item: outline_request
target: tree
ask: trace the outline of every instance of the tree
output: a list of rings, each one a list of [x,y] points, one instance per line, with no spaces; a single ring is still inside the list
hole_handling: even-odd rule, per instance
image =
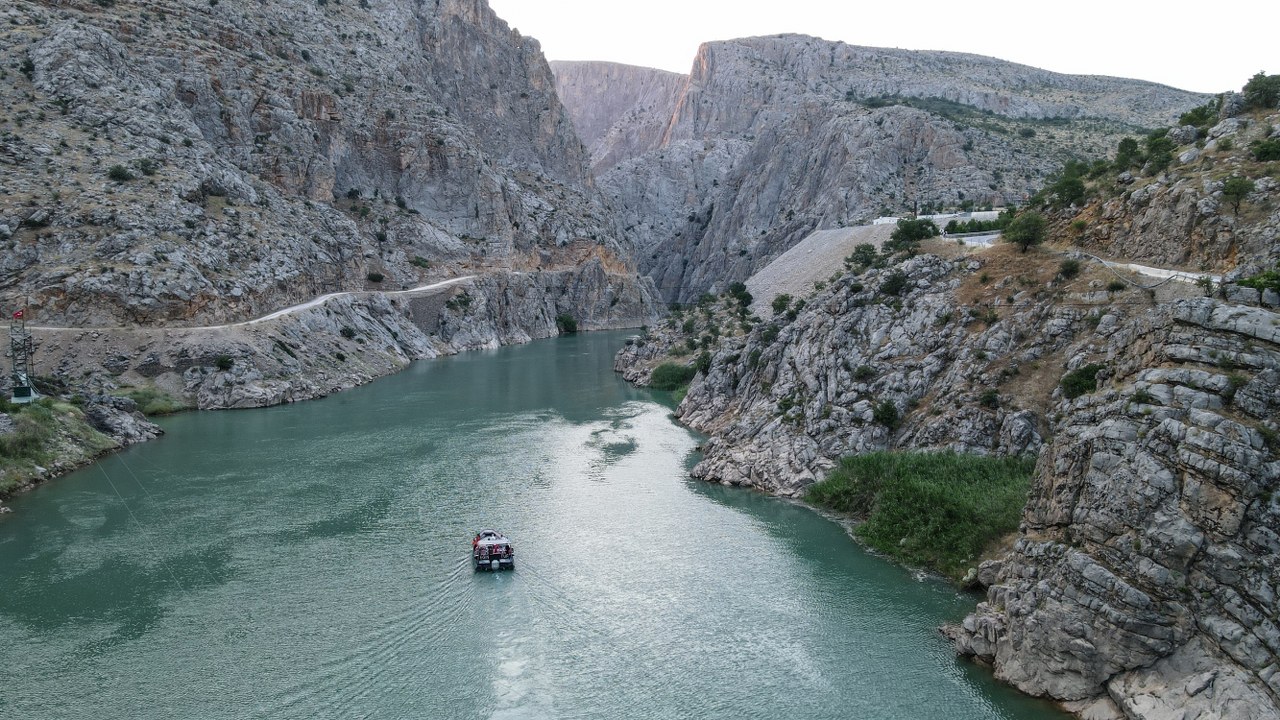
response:
[[[1120,140],[1118,146],[1115,161],[1115,166],[1117,170],[1122,172],[1141,164],[1142,158],[1137,140],[1131,137],[1127,137]]]
[[[904,252],[910,255],[914,255],[918,248],[919,241],[939,235],[941,230],[929,219],[900,219],[891,235],[890,240],[884,243],[883,248],[888,253]]]
[[[924,219],[911,220],[907,219],[900,219],[891,235],[891,241],[910,242],[923,240],[939,235],[939,230],[932,220]]]
[[[1252,108],[1271,109],[1275,108],[1280,101],[1280,75],[1268,75],[1264,72],[1258,72],[1246,84],[1243,89],[1247,106]]]
[[[1086,188],[1084,183],[1079,177],[1069,176],[1064,176],[1050,186],[1049,191],[1055,198],[1054,204],[1059,207],[1065,207],[1082,204],[1086,196]]]
[[[1013,218],[1004,232],[1005,241],[1016,243],[1020,245],[1024,254],[1033,245],[1043,242],[1046,234],[1046,222],[1043,216],[1033,211],[1024,211]]]
[[[1254,182],[1245,177],[1237,176],[1233,176],[1225,180],[1222,191],[1224,200],[1228,201],[1232,205],[1234,214],[1238,215],[1240,206],[1245,197],[1249,195],[1255,188]]]
[[[1148,170],[1150,175],[1155,175],[1164,170],[1170,165],[1173,159],[1173,152],[1176,148],[1174,141],[1167,137],[1168,128],[1154,131],[1148,135],[1145,142],[1147,152]]]

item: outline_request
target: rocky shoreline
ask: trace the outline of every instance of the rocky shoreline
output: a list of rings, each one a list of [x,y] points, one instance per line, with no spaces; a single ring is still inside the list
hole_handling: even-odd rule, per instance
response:
[[[1073,282],[1052,275],[1057,262],[1002,267],[999,253],[1021,259],[1010,247],[994,255],[952,260],[924,254],[888,269],[846,274],[780,316],[745,331],[725,332],[723,314],[691,312],[693,326],[670,322],[620,350],[614,365],[628,380],[643,382],[658,363],[691,361],[697,355],[687,338],[709,333],[705,322],[718,324],[718,336],[676,413],[682,422],[709,435],[695,478],[797,497],[843,455],[888,449],[1040,455],[1020,532],[1010,551],[974,570],[987,598],[964,623],[946,630],[960,652],[993,666],[997,677],[1032,695],[1053,698],[1089,718],[1174,719],[1189,707],[1203,718],[1271,719],[1280,707],[1278,610],[1280,486],[1280,314],[1272,307],[1188,295],[1157,302],[1136,290],[1118,298],[1087,273]],[[1091,372],[1094,385],[1077,395],[1063,389],[1066,375]]]
[[[560,335],[566,316],[582,331],[636,327],[652,323],[659,313],[651,283],[638,277],[611,273],[601,262],[589,262],[581,267],[552,272],[487,274],[420,295],[392,297],[378,293],[335,298],[322,305],[253,325],[206,329],[158,328],[36,331],[41,345],[38,372],[78,380],[65,394],[89,398],[83,407],[88,423],[123,447],[158,436],[160,429],[144,419],[134,402],[119,393],[148,388],[170,396],[178,406],[199,409],[255,408],[324,397],[402,370],[414,361]],[[32,485],[69,472],[99,456],[67,447],[68,460],[40,468],[25,485]]]

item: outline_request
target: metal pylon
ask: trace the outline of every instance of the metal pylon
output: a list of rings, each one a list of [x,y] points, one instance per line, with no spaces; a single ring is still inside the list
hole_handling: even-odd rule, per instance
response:
[[[20,311],[11,319],[9,331],[10,343],[8,354],[11,359],[11,403],[24,404],[32,402],[39,397],[31,382],[31,358],[34,351],[34,343],[29,331],[25,327],[25,313]]]

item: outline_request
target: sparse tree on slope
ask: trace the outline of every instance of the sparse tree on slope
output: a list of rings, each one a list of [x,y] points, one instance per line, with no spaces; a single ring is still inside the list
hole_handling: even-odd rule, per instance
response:
[[[1255,188],[1255,184],[1247,178],[1239,176],[1233,176],[1225,180],[1222,191],[1224,200],[1231,203],[1234,215],[1238,215],[1241,203]]]
[[[1033,245],[1040,244],[1044,240],[1046,233],[1046,221],[1042,215],[1034,211],[1024,211],[1013,218],[1004,232],[1004,236],[1007,241],[1016,243],[1021,246],[1023,254]]]
[[[1243,88],[1245,99],[1248,106],[1253,108],[1270,109],[1276,108],[1280,100],[1280,75],[1268,75],[1264,72],[1259,72],[1250,79]]]

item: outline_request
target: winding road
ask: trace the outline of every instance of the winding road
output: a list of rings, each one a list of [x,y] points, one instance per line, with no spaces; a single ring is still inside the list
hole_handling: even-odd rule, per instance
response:
[[[363,295],[378,293],[389,296],[409,295],[443,288],[469,280],[474,279],[477,275],[468,275],[399,291],[344,291],[325,294],[303,303],[288,307],[254,319],[227,324],[207,326],[169,326],[161,329],[172,330],[207,331],[252,326],[295,313],[320,306],[337,297]],[[82,331],[124,329],[116,328],[61,327],[53,326],[27,325],[26,330],[59,331],[65,330]]]
[[[1199,273],[1159,268],[1132,263],[1127,263],[1107,260],[1088,253],[1077,251],[1069,251],[1063,254],[1078,254],[1096,261],[1108,268],[1114,270],[1118,269],[1134,272],[1145,276],[1162,280],[1176,280],[1189,283],[1198,283],[1204,278],[1209,278],[1215,285],[1222,283],[1222,276],[1206,273]],[[988,247],[996,243],[1002,235],[998,233],[971,236],[943,235],[944,240],[949,237],[961,240],[967,245],[983,247]]]

